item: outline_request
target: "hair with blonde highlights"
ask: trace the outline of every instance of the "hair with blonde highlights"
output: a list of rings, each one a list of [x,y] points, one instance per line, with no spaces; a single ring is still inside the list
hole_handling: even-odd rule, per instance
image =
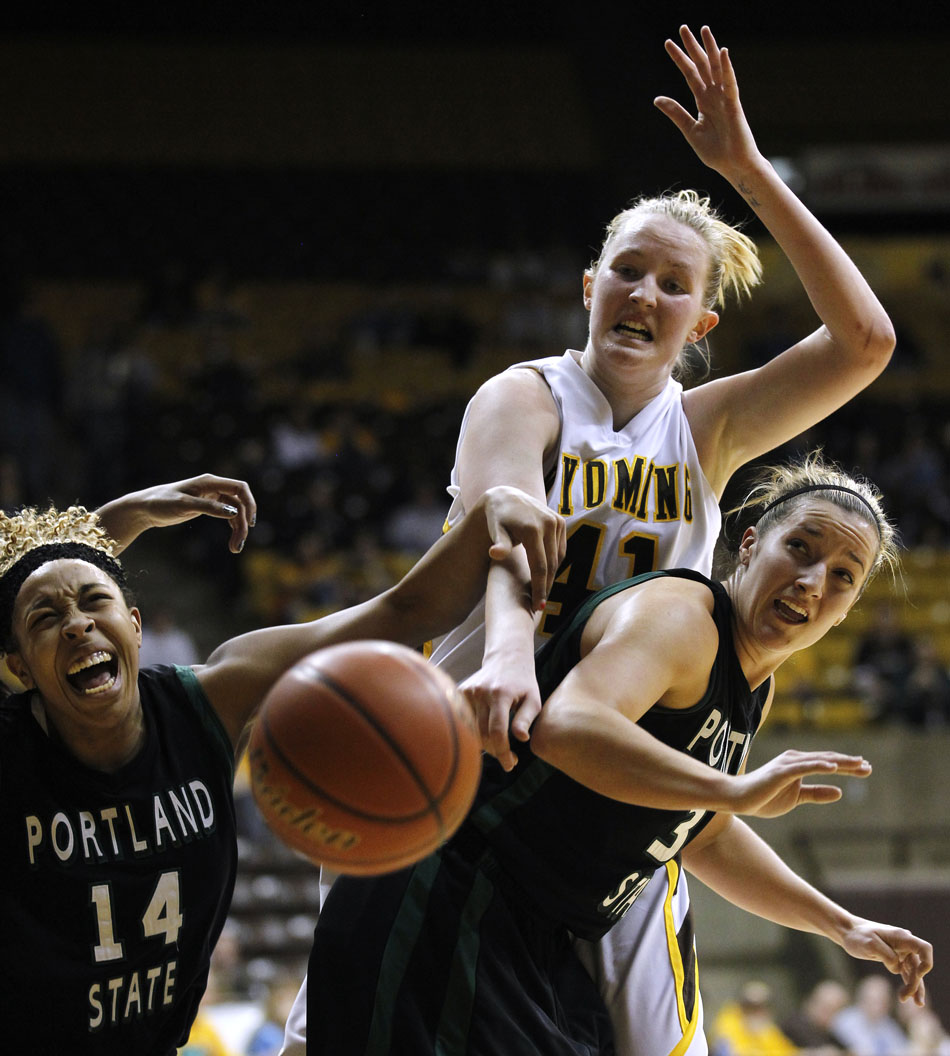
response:
[[[62,511],[51,506],[43,512],[29,506],[11,517],[0,511],[0,651],[7,653],[16,650],[12,622],[13,612],[17,595],[26,578],[45,562],[61,559],[73,559],[86,561],[102,569],[112,578],[120,589],[128,605],[133,603],[132,594],[128,587],[124,570],[114,555],[117,545],[99,524],[96,515],[79,506],[72,506]]]
[[[99,524],[95,513],[87,511],[83,506],[71,506],[61,511],[52,506],[43,512],[29,506],[11,517],[0,510],[0,576],[5,575],[14,564],[29,552],[41,546],[59,543],[81,543],[103,551],[111,557],[115,556],[115,543]]]
[[[632,217],[646,213],[667,216],[691,228],[701,236],[708,246],[710,255],[710,270],[704,293],[704,306],[709,310],[725,305],[727,293],[733,293],[737,299],[749,294],[752,288],[761,282],[762,266],[755,243],[736,227],[728,224],[711,204],[709,197],[702,197],[695,190],[686,189],[653,197],[640,197],[631,206],[616,215],[608,224],[599,257],[589,267],[588,274],[594,275],[603,259],[605,251],[610,241]]]

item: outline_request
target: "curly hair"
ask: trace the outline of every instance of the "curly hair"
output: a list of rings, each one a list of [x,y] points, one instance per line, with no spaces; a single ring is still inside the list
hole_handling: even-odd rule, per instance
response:
[[[740,505],[727,511],[727,518],[735,518],[735,527],[728,532],[730,539],[737,540],[748,525],[755,524],[761,536],[787,518],[800,502],[813,494],[874,525],[879,539],[879,546],[873,563],[865,579],[862,589],[885,567],[894,579],[898,578],[900,570],[900,543],[897,529],[888,519],[883,507],[882,495],[873,483],[866,478],[849,474],[837,464],[825,459],[822,449],[816,448],[797,461],[764,467],[758,480]],[[727,542],[728,556],[720,555],[720,564],[734,563],[736,553]]]
[[[124,570],[114,555],[117,545],[98,523],[96,515],[79,506],[71,506],[62,512],[51,505],[45,512],[29,506],[11,517],[0,510],[0,650],[11,653],[15,648],[12,627],[12,616],[17,595],[27,577],[45,562],[62,558],[85,560],[106,572],[120,588],[127,602],[132,601]]]
[[[0,510],[0,577],[4,576],[16,562],[26,554],[40,546],[56,543],[82,543],[105,552],[113,557],[116,545],[99,524],[96,513],[87,511],[83,506],[71,506],[61,512],[52,506],[41,512],[33,507],[27,507],[11,517]]]

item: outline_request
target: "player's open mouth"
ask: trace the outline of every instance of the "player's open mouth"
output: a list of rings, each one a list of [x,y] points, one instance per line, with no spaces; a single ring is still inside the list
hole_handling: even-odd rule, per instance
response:
[[[67,672],[67,678],[70,684],[85,695],[93,695],[107,691],[114,685],[118,675],[118,660],[116,656],[104,650],[100,650],[74,663]]]
[[[807,611],[794,603],[777,599],[774,604],[777,611],[787,620],[794,623],[806,623],[809,617]]]
[[[652,342],[653,336],[649,329],[642,324],[631,322],[625,322],[617,325],[615,328],[619,333],[637,338],[637,339]]]

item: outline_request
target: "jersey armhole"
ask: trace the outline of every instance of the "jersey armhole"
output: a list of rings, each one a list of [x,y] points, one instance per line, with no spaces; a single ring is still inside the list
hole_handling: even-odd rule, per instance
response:
[[[204,692],[193,668],[186,666],[174,665],[175,672],[197,717],[210,736],[212,741],[217,745],[233,782],[235,774],[235,765],[234,754],[229,737],[221,721]]]

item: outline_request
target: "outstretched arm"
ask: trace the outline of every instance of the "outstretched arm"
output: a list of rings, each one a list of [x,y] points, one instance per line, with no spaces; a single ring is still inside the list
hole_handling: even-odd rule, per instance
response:
[[[602,602],[587,622],[582,640],[583,656],[548,698],[532,734],[533,752],[593,791],[624,802],[668,810],[724,811],[767,817],[778,816],[806,803],[830,803],[841,797],[840,788],[828,783],[807,784],[805,778],[836,776],[867,777],[872,769],[863,758],[830,751],[787,751],[750,773],[725,773],[704,761],[715,731],[697,731],[693,755],[663,743],[637,723],[652,707],[689,708],[704,697],[720,639],[710,614],[711,594],[703,584],[664,577],[631,587]]]
[[[534,667],[535,613],[542,607],[564,552],[564,529],[561,521],[560,547],[553,566],[530,560],[531,555],[517,549],[491,569],[486,591],[485,642],[481,668],[464,683],[475,711],[485,749],[495,756],[507,770],[515,765],[516,757],[509,744],[509,729],[517,739],[528,740],[530,726],[542,707]],[[544,459],[559,435],[560,421],[551,392],[541,375],[530,369],[506,371],[485,383],[470,403],[459,445],[458,467],[462,506],[468,510],[488,488],[500,485],[515,486],[545,503]]]
[[[229,549],[236,554],[242,550],[248,531],[256,520],[256,503],[249,487],[245,482],[208,473],[183,480],[155,486],[129,493],[102,506],[96,511],[100,524],[119,545],[119,553],[127,547],[141,534],[150,528],[170,526],[204,515],[230,521]]]
[[[265,628],[236,637],[216,648],[206,664],[195,669],[207,695],[236,744],[247,720],[252,716],[273,683],[292,665],[311,652],[332,644],[359,639],[385,639],[416,646],[456,625],[467,615],[484,590],[491,552],[503,552],[511,545],[525,545],[534,552],[543,551],[552,563],[558,549],[558,517],[543,504],[512,488],[495,488],[488,491],[453,529],[442,536],[399,583],[374,599],[310,623]]]
[[[665,48],[685,78],[695,100],[696,117],[668,96],[656,98],[655,105],[674,123],[704,163],[721,174],[740,193],[782,249],[795,270],[822,324],[818,330],[759,369],[699,386],[688,395],[686,406],[703,465],[714,486],[721,488],[738,466],[782,443],[824,418],[867,386],[887,365],[895,344],[894,331],[885,310],[852,260],[777,174],[757,146],[741,105],[736,77],[727,48],[720,48],[708,27],[703,27],[699,42],[685,25],[681,30],[683,48],[668,40]]]
[[[785,926],[828,937],[855,958],[882,962],[887,969],[902,978],[901,1000],[913,999],[921,1007],[925,1001],[924,976],[933,966],[932,945],[906,929],[871,921],[848,912],[798,876],[776,853],[741,820],[733,816],[722,816],[715,819],[683,852],[683,863],[689,871],[728,901],[752,913]]]

